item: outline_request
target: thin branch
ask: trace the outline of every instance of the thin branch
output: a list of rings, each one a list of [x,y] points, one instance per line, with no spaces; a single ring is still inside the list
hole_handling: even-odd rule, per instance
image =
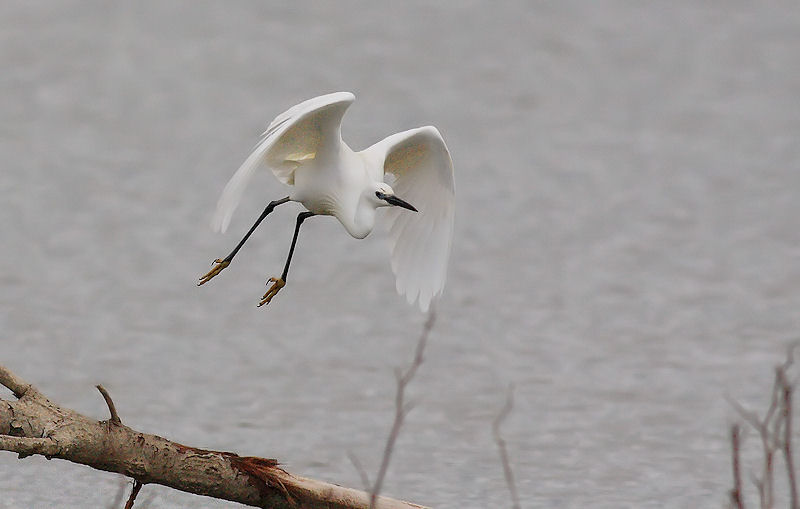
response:
[[[734,482],[734,486],[730,493],[731,501],[735,509],[745,509],[745,506],[742,493],[742,482],[740,464],[740,434],[741,430],[739,425],[733,425],[731,429],[732,459],[732,466]]]
[[[767,414],[767,415],[763,420],[758,416],[756,412],[747,409],[735,400],[726,395],[725,398],[728,403],[735,409],[742,419],[743,419],[754,428],[758,430],[765,427],[765,424],[770,421],[771,409]]]
[[[435,322],[436,312],[431,308],[416,347],[414,359],[404,374],[398,370],[396,374],[397,380],[397,387],[395,399],[395,414],[394,421],[385,445],[382,460],[371,492],[369,509],[374,509],[386,475],[393,450],[403,422],[412,407],[404,402],[405,389],[414,377],[423,360],[423,355],[430,332]]]
[[[792,398],[792,388],[787,379],[784,368],[778,370],[781,386],[783,398],[783,415],[784,425],[783,429],[784,433],[782,450],[784,455],[789,485],[791,505],[792,509],[798,509],[800,506],[798,503],[798,489],[795,474],[791,440]]]
[[[728,402],[750,426],[754,428],[758,433],[761,441],[763,458],[761,477],[752,476],[752,482],[756,486],[759,497],[761,508],[767,508],[772,507],[774,491],[773,458],[779,447],[778,435],[770,431],[770,427],[776,428],[780,426],[781,416],[776,414],[777,409],[781,406],[780,402],[779,379],[776,375],[769,407],[762,420],[755,412],[746,409],[736,401],[726,395]],[[737,442],[732,445],[739,445],[742,430],[738,428]],[[741,486],[738,491],[741,495]],[[733,452],[738,455],[738,451]]]
[[[511,384],[508,389],[506,401],[503,407],[493,422],[492,428],[494,440],[498,447],[504,472],[504,476],[512,499],[512,508],[516,509],[520,509],[520,504],[512,469],[511,468],[505,441],[500,434],[500,426],[510,413],[513,408],[513,384]]]
[[[348,451],[347,455],[349,459],[360,476],[363,488],[368,491],[371,489],[371,486],[368,475],[366,471],[363,467],[359,460],[352,452]]]
[[[762,479],[756,484],[759,494],[761,506],[765,508],[772,507],[774,498],[774,456],[776,452],[776,446],[769,444],[768,435],[762,438],[762,446],[764,457]]]
[[[112,399],[110,395],[107,391],[103,386],[98,384],[96,387],[101,394],[105,401],[108,407],[110,414],[110,422],[116,425],[121,425],[122,422],[118,414]]]
[[[4,367],[0,365],[0,384],[10,389],[16,398],[20,399],[31,389],[31,385],[27,383],[12,372]]]
[[[132,491],[125,505],[124,509],[132,509],[136,498],[143,485],[140,481],[134,480]]]

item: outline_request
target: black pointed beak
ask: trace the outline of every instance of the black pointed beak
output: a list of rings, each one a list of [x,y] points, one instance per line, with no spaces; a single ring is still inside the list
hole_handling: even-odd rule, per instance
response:
[[[399,206],[406,209],[416,212],[419,212],[416,208],[407,202],[398,197],[393,195],[389,195],[381,193],[378,197],[384,200],[388,203],[395,206]]]

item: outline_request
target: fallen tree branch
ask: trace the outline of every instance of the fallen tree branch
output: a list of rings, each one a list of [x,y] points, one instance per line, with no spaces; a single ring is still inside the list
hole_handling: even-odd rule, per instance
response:
[[[98,421],[51,402],[39,390],[0,365],[0,383],[12,391],[17,400],[0,399],[0,450],[18,453],[20,459],[33,455],[42,455],[49,459],[62,459],[130,477],[138,484],[159,484],[190,493],[233,501],[252,506],[276,509],[330,508],[341,509],[367,509],[370,505],[370,493],[293,475],[280,468],[277,460],[237,455],[229,452],[207,450],[180,444],[155,435],[141,433],[122,424],[106,390],[98,388],[108,404],[112,417],[107,421]],[[411,503],[380,497],[377,507],[381,509],[406,509],[423,507]],[[128,501],[133,504],[134,494]]]

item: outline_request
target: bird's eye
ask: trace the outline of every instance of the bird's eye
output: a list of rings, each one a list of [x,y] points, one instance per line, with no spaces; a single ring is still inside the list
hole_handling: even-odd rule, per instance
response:
[[[380,191],[376,191],[375,193],[376,197],[379,197],[380,198],[382,193]]]

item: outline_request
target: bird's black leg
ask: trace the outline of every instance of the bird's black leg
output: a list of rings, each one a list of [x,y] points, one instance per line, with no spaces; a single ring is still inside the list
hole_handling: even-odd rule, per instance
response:
[[[284,269],[281,278],[286,281],[290,264],[295,248],[298,237],[300,227],[304,220],[315,215],[314,213],[310,212],[303,212],[298,215],[296,223],[296,227],[294,232],[293,239],[291,244],[290,249]]]
[[[267,281],[273,283],[272,285],[264,295],[258,305],[259,307],[269,303],[271,300],[286,283],[286,281],[290,264],[295,248],[298,237],[300,227],[304,220],[315,215],[313,212],[303,212],[298,215],[297,218],[295,230],[287,259],[281,278],[272,277]]]
[[[217,259],[213,262],[216,264],[210,271],[200,278],[198,286],[202,285],[210,280],[227,267],[238,252],[267,215],[271,213],[275,207],[291,200],[288,196],[284,198],[270,202],[250,229],[233,250],[230,254],[223,259]]]

